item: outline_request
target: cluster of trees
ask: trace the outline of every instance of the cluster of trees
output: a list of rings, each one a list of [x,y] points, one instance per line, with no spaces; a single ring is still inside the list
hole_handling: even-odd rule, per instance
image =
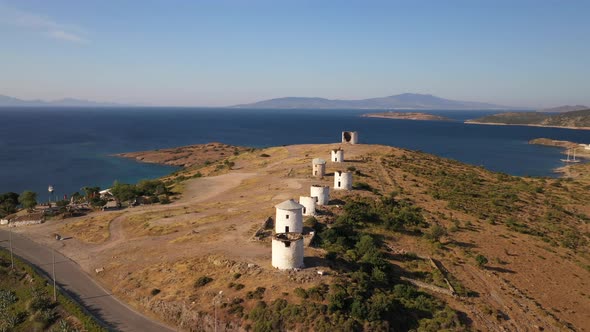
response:
[[[111,189],[111,194],[119,203],[132,201],[139,197],[147,197],[150,203],[169,203],[168,197],[170,193],[164,183],[159,180],[143,180],[136,184],[129,184],[121,183],[116,181]],[[38,203],[36,193],[31,191],[25,191],[20,194],[12,192],[8,192],[0,194],[0,218],[15,213],[21,208],[32,211]],[[82,194],[79,192],[72,193],[70,197],[73,202],[78,203],[86,202],[95,207],[103,207],[107,202],[107,198],[100,196],[101,187],[95,186],[88,186],[82,188]],[[54,203],[65,211],[66,207],[69,203],[67,200],[61,200]]]
[[[295,295],[305,300],[298,304],[293,304],[284,299],[278,299],[269,304],[261,301],[248,313],[248,317],[253,323],[253,331],[270,331],[301,328],[301,326],[318,331],[330,331],[336,328],[347,331],[369,330],[374,331],[409,330],[431,331],[464,329],[463,325],[455,311],[436,298],[418,290],[412,285],[403,283],[396,274],[392,265],[384,255],[379,237],[372,234],[377,228],[409,231],[428,226],[418,208],[408,201],[396,200],[393,194],[378,200],[358,198],[344,205],[344,211],[329,228],[315,220],[307,220],[308,225],[313,223],[317,232],[316,243],[327,251],[326,258],[339,273],[334,283],[330,285],[322,285],[305,290],[300,288],[294,290]]]
[[[170,194],[165,184],[159,180],[143,180],[136,184],[127,184],[116,181],[110,190],[112,195],[119,203],[131,201],[143,196],[148,197],[150,203],[169,203],[168,195]]]
[[[7,192],[0,195],[0,218],[17,212],[20,207],[24,208],[28,210],[32,210],[37,204],[37,194],[33,192],[29,191],[25,191],[19,195],[19,194],[12,192]]]
[[[0,194],[0,217],[4,217],[5,216],[16,212],[18,208],[19,202],[19,194],[12,192],[8,192],[6,193]]]
[[[338,222],[353,225],[359,227],[365,226],[369,224],[379,225],[389,230],[411,233],[421,233],[423,228],[428,227],[428,223],[425,220],[422,214],[421,209],[408,200],[400,200],[396,199],[396,193],[391,193],[390,195],[384,196],[379,200],[374,200],[367,198],[362,199],[360,198],[345,205],[345,213],[338,217]]]

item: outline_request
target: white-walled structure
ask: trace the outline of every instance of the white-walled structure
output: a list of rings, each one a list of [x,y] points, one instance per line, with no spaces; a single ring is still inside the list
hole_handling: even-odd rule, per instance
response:
[[[281,270],[295,269],[304,267],[303,259],[304,257],[304,245],[303,237],[301,234],[293,233],[280,233],[273,236],[272,243],[272,266]]]
[[[347,131],[343,131],[342,134],[342,143],[358,144],[358,132],[354,131],[353,132]]]
[[[339,190],[352,190],[352,173],[349,172],[337,171],[334,174],[334,189]]]
[[[275,233],[302,233],[303,229],[303,220],[302,215],[304,206],[296,202],[292,198],[279,204],[275,206],[276,210],[275,227]]]
[[[330,195],[330,190],[329,186],[317,185],[312,185],[310,191],[310,195],[312,198],[316,198],[316,201],[317,205],[326,205],[329,203]]]
[[[300,204],[304,206],[302,214],[304,215],[302,216],[311,216],[315,215],[315,211],[316,199],[315,197],[300,196],[299,201]]]
[[[331,161],[334,162],[344,162],[344,151],[340,148],[336,149],[331,150]]]
[[[325,176],[326,166],[326,161],[320,158],[314,158],[312,161],[312,175],[316,177],[320,177],[320,178]]]

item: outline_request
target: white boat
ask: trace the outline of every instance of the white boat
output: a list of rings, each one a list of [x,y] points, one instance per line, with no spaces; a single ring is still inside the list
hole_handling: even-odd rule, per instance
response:
[[[561,159],[562,162],[569,163],[578,163],[581,161],[578,159],[576,159],[576,150],[577,149],[573,148],[573,158],[570,159],[570,149],[567,150],[567,159]]]

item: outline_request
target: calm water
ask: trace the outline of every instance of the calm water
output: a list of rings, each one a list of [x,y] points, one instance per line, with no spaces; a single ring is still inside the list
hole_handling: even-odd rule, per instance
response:
[[[362,143],[384,144],[423,151],[515,175],[554,176],[551,170],[560,165],[560,149],[530,145],[526,142],[532,138],[545,137],[590,143],[590,131],[529,127],[466,125],[460,122],[442,122],[359,118],[366,111],[348,110],[266,110],[155,108],[109,109],[0,109],[0,192],[32,190],[45,197],[48,184],[54,185],[58,194],[70,194],[87,185],[110,186],[114,181],[135,182],[141,179],[161,176],[175,170],[171,167],[139,163],[109,156],[114,153],[172,147],[216,141],[230,144],[260,147],[290,144],[339,142],[341,130],[357,130]],[[460,120],[476,117],[493,112],[441,111],[432,112]]]

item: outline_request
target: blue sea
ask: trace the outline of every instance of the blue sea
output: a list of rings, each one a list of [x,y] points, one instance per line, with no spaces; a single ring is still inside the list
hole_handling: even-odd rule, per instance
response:
[[[530,139],[542,137],[580,142],[590,143],[590,131],[516,126],[465,125],[461,121],[493,113],[478,111],[437,111],[427,112],[449,117],[458,121],[450,122],[397,120],[359,117],[367,110],[275,110],[175,108],[0,108],[0,192],[32,190],[38,192],[42,199],[47,193],[47,185],[54,185],[57,195],[70,194],[85,186],[109,187],[115,180],[132,183],[142,179],[159,177],[174,171],[173,167],[142,163],[110,156],[116,153],[173,147],[185,145],[215,142],[255,147],[310,143],[338,143],[343,130],[359,131],[360,143],[382,144],[418,150],[515,175],[554,176],[553,169],[560,166],[560,149],[526,144]]]

